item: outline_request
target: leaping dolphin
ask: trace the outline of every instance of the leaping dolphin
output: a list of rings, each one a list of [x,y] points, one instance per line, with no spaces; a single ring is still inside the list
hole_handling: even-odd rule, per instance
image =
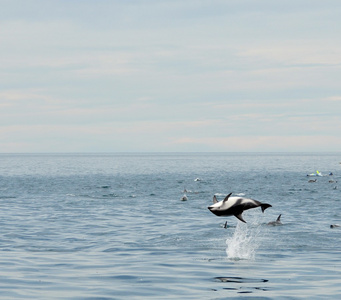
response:
[[[214,214],[218,216],[231,216],[233,215],[246,224],[246,222],[242,217],[243,211],[261,206],[262,212],[267,208],[272,206],[266,203],[262,203],[256,200],[247,198],[239,197],[229,197],[233,194],[231,193],[226,196],[224,200],[218,202],[214,194],[213,201],[214,204],[207,208]]]

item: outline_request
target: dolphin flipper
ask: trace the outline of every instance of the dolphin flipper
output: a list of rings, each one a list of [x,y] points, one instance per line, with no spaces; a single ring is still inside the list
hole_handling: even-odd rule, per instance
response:
[[[241,221],[245,223],[247,222],[242,218],[242,213],[238,214],[239,215],[235,214],[235,217],[239,219]]]
[[[224,202],[226,202],[231,195],[233,194],[231,193],[227,195],[223,201]]]
[[[218,202],[216,196],[214,194],[213,198],[213,202],[214,204]]]

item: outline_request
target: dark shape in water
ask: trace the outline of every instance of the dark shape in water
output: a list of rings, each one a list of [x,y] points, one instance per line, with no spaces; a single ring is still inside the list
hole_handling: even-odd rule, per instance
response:
[[[222,282],[237,283],[256,283],[263,282],[267,282],[270,280],[262,279],[251,278],[233,277],[215,277],[214,279]]]
[[[278,220],[270,222],[266,225],[279,226],[277,225],[282,225],[280,218],[281,218],[281,214],[280,214],[277,219]]]
[[[112,186],[108,185],[104,185],[102,186],[101,187],[101,188],[106,189],[110,188]]]

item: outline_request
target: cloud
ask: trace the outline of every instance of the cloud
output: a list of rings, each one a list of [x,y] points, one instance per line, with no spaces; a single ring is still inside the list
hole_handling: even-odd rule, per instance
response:
[[[341,101],[341,96],[333,96],[329,97],[323,100],[327,101],[336,102],[337,102]]]
[[[313,138],[334,148],[340,135],[339,112],[341,108],[339,83],[341,56],[338,33],[341,26],[339,16],[340,8],[330,2],[308,1],[278,3],[271,1],[161,1],[147,0],[143,1],[101,1],[95,4],[91,1],[76,3],[72,1],[42,1],[13,3],[7,0],[0,13],[0,35],[2,42],[0,53],[0,79],[2,83],[0,90],[0,129],[3,151],[93,151],[209,151],[216,151],[215,143],[224,151],[243,149],[259,151],[271,149],[310,150]]]
[[[171,147],[175,145],[184,149],[191,149],[191,151],[195,151],[195,149],[205,149],[205,151],[230,152],[286,152],[290,149],[295,152],[303,151],[320,152],[324,152],[339,151],[341,144],[340,139],[334,136],[324,136],[260,136],[213,138],[183,138],[175,140],[169,145]]]

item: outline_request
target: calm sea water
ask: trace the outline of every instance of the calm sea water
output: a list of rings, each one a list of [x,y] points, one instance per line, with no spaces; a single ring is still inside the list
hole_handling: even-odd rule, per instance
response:
[[[319,154],[180,154],[20,154],[0,154],[0,299],[248,299],[341,299],[341,228],[330,228],[331,224],[341,224],[341,197],[339,185],[341,170],[341,153]],[[215,217],[207,208],[211,203],[214,193],[220,201],[231,192],[272,204],[262,215],[260,208],[244,211],[245,225],[234,217],[224,218]],[[316,177],[316,182],[310,183],[307,174],[317,170],[326,175],[332,172],[333,176]],[[275,220],[281,213],[283,226],[267,226],[268,222]],[[180,201],[186,187],[188,201]]]

